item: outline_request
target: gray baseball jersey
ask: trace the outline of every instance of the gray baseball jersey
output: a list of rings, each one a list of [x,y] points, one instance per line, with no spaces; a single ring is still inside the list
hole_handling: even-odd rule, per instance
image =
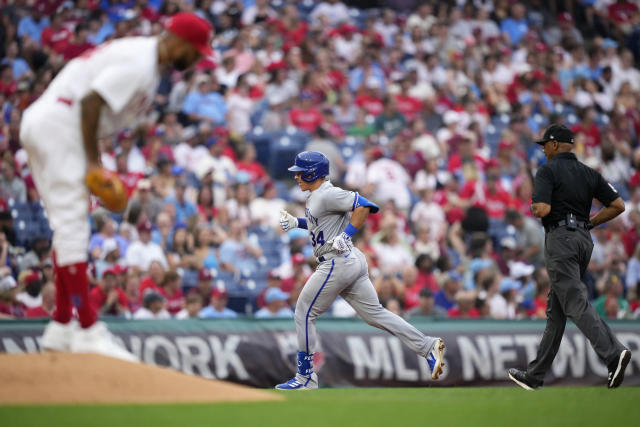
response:
[[[329,181],[325,181],[321,186],[310,194],[307,199],[305,213],[309,235],[315,256],[319,257],[332,251],[332,239],[341,234],[349,223],[349,212],[356,208],[357,193],[351,191],[347,191],[332,185]]]
[[[335,187],[327,181],[309,195],[307,200],[306,219],[312,245],[316,256],[323,256],[328,260],[322,261],[306,283],[296,303],[295,318],[299,349],[310,354],[316,351],[317,338],[315,324],[316,318],[330,308],[336,297],[340,295],[352,306],[361,318],[369,324],[393,334],[419,355],[426,356],[436,343],[436,338],[426,336],[400,317],[382,307],[368,273],[368,266],[364,254],[356,248],[347,254],[337,254],[332,251],[330,241],[343,232],[349,221],[349,212],[359,205],[357,193]]]

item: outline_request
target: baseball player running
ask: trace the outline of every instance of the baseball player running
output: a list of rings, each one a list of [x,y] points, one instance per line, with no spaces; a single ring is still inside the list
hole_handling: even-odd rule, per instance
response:
[[[56,298],[56,310],[42,337],[42,348],[59,351],[90,352],[135,361],[135,357],[116,343],[104,324],[96,321],[96,314],[89,301],[87,267],[90,227],[88,219],[90,192],[99,197],[108,209],[123,210],[127,202],[126,194],[119,178],[101,167],[97,138],[110,136],[133,123],[147,112],[156,92],[162,72],[169,67],[182,71],[195,64],[201,56],[211,54],[210,41],[213,32],[208,22],[190,13],[177,13],[166,23],[166,31],[156,37],[130,37],[107,42],[69,62],[54,79],[40,98],[25,111],[19,135],[29,157],[29,165],[54,232],[53,239]],[[77,309],[79,324],[72,320],[72,303]]]
[[[434,380],[439,378],[443,370],[443,354],[445,346],[441,338],[427,337],[400,317],[383,308],[379,302],[376,292],[368,275],[368,266],[364,254],[353,246],[351,238],[364,223],[370,212],[377,212],[379,207],[357,193],[333,186],[326,178],[329,174],[329,160],[321,152],[305,151],[296,156],[294,165],[288,170],[296,173],[295,178],[302,191],[309,191],[304,218],[297,218],[283,210],[280,222],[282,229],[286,231],[292,228],[308,229],[312,246],[319,265],[305,285],[296,303],[295,318],[298,344],[297,363],[297,373],[294,378],[275,387],[280,390],[293,390],[316,389],[318,385],[318,376],[313,370],[313,357],[317,340],[315,319],[329,308],[338,295],[342,296],[368,324],[386,331],[399,338],[416,353],[426,358]]]

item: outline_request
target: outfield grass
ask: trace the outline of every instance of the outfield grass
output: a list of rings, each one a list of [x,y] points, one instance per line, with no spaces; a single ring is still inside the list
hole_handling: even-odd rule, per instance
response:
[[[640,388],[623,387],[616,390],[608,390],[604,387],[550,387],[532,393],[517,388],[503,388],[348,389],[324,389],[316,391],[285,393],[288,401],[271,403],[246,403],[151,405],[22,406],[0,407],[0,426],[5,427],[35,426],[40,427],[94,427],[149,426],[153,427],[246,426],[298,426],[347,427],[384,425],[391,427],[416,426],[442,427],[551,426],[615,426],[636,425],[640,416]]]

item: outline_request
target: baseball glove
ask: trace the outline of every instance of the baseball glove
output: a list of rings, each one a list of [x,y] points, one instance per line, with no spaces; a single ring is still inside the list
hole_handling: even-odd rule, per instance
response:
[[[118,175],[103,168],[90,169],[85,178],[85,182],[90,192],[98,197],[106,208],[112,211],[118,212],[122,211],[126,208],[128,199],[126,191],[123,184]]]

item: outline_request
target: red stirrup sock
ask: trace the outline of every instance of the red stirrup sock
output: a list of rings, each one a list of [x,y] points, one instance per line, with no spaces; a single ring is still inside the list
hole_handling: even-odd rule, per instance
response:
[[[64,283],[68,288],[71,296],[71,300],[76,308],[78,313],[79,321],[82,328],[88,328],[96,322],[96,314],[90,303],[89,296],[89,283],[87,275],[87,262],[82,262],[62,267],[60,267],[60,275]]]
[[[68,288],[63,281],[60,274],[60,267],[58,267],[55,253],[53,253],[54,275],[54,280],[56,292],[55,297],[56,303],[56,307],[52,317],[54,321],[64,324],[66,324],[72,319],[72,307],[70,294]]]

